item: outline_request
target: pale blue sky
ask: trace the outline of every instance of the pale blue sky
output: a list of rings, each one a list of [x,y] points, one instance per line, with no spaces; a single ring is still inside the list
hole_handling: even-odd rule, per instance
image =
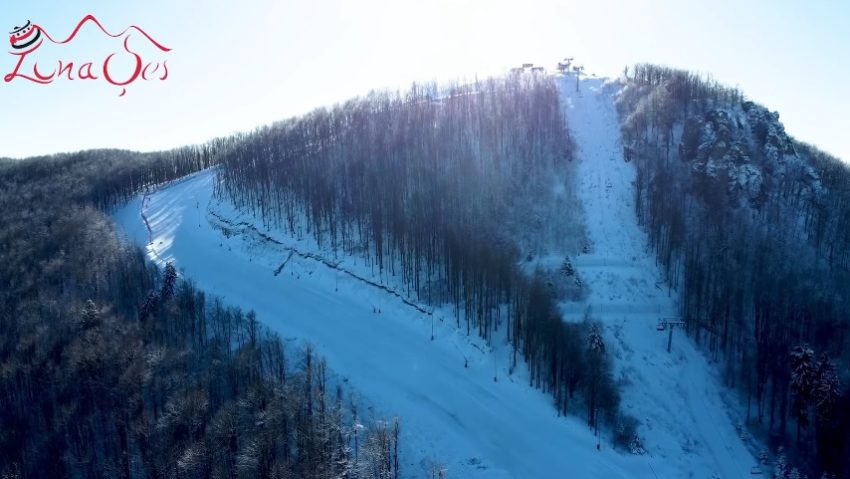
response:
[[[320,0],[172,1],[54,1],[5,2],[0,11],[0,27],[4,33],[29,19],[41,25],[54,36],[65,36],[87,12],[96,15],[108,29],[119,31],[134,23],[174,50],[168,56],[169,80],[131,85],[125,97],[118,97],[119,90],[103,83],[60,80],[49,86],[29,84],[20,79],[0,84],[3,117],[0,132],[0,156],[16,157],[100,147],[152,150],[194,143],[295,115],[380,88],[407,88],[412,81],[447,80],[499,73],[525,61],[551,65],[563,56],[572,56],[598,75],[618,75],[625,65],[646,61],[710,73],[721,82],[741,87],[749,97],[779,112],[790,134],[850,161],[850,135],[845,131],[850,107],[845,86],[850,74],[850,2],[842,1],[621,1],[483,1]],[[117,47],[92,32],[84,32],[72,46],[53,54],[78,62],[102,58]],[[0,51],[0,69],[4,75],[13,69],[16,58]]]

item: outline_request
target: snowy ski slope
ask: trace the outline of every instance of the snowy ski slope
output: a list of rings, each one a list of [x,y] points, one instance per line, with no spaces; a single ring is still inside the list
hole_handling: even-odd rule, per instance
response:
[[[558,418],[548,396],[527,386],[526,376],[506,377],[504,357],[487,352],[483,342],[458,332],[451,318],[442,323],[440,310],[435,313],[435,341],[431,341],[431,317],[407,305],[394,296],[335,271],[314,260],[292,257],[278,276],[274,272],[290,256],[283,247],[262,242],[250,228],[233,229],[229,238],[214,226],[220,221],[208,213],[208,208],[220,215],[228,214],[227,205],[217,205],[211,197],[215,172],[205,172],[133,201],[113,215],[132,239],[145,246],[151,259],[160,263],[174,259],[179,270],[208,292],[223,296],[228,303],[254,309],[261,320],[287,338],[298,338],[312,342],[319,353],[325,355],[334,372],[348,380],[378,417],[401,416],[402,446],[405,454],[404,477],[431,477],[431,461],[439,461],[453,478],[542,478],[573,477],[604,478],[649,477],[632,475],[635,469],[648,471],[644,458],[624,456],[607,447],[597,452],[592,432],[579,418]],[[314,247],[308,240],[298,241],[270,232],[271,236],[305,252]],[[230,210],[229,215],[236,224],[248,218]],[[140,212],[144,212],[151,229],[151,242]]]
[[[613,88],[605,88],[604,80],[591,78],[581,82],[580,91],[576,93],[574,76],[561,81],[561,97],[571,131],[579,149],[578,193],[585,210],[587,234],[591,244],[590,253],[577,256],[574,264],[591,291],[587,301],[594,315],[606,324],[608,345],[615,350],[615,369],[626,385],[623,391],[623,410],[642,421],[641,433],[658,477],[701,477],[734,478],[749,476],[755,461],[738,434],[720,396],[721,386],[704,357],[682,331],[675,329],[671,352],[667,353],[668,331],[656,331],[659,319],[677,317],[677,307],[656,265],[654,255],[648,248],[648,239],[637,223],[634,202],[635,166],[623,160]]]
[[[576,266],[591,289],[587,302],[604,322],[609,346],[616,354],[615,367],[629,381],[624,390],[623,408],[642,422],[641,432],[651,455],[635,456],[614,451],[606,442],[599,451],[593,434],[581,417],[557,417],[549,396],[529,387],[525,373],[506,376],[506,349],[489,350],[481,339],[456,331],[449,310],[425,314],[385,291],[292,251],[328,256],[311,239],[298,239],[278,231],[260,230],[257,220],[212,198],[215,171],[203,172],[136,199],[114,213],[114,218],[130,238],[144,246],[153,262],[175,261],[179,270],[208,292],[223,296],[228,303],[255,310],[259,318],[286,338],[309,341],[362,398],[361,416],[400,416],[402,423],[403,477],[431,477],[432,464],[439,462],[453,478],[721,478],[748,477],[753,459],[739,439],[720,398],[720,387],[702,355],[681,335],[674,338],[672,355],[666,352],[666,336],[654,330],[658,315],[671,315],[675,310],[634,216],[632,192],[633,165],[623,163],[612,96],[598,93],[601,80],[583,80],[581,94],[574,93],[574,78],[563,83],[563,102],[579,149],[580,195],[584,205],[593,252],[576,258]],[[377,280],[357,258],[343,258],[342,266],[362,277]],[[568,320],[575,320],[584,310],[584,305],[567,305]]]

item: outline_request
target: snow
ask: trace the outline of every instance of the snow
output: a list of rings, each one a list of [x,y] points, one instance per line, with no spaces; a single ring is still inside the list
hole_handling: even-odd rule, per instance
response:
[[[638,224],[635,212],[634,184],[636,173],[634,165],[623,160],[617,116],[614,106],[615,88],[600,79],[583,80],[579,94],[575,92],[574,79],[562,79],[562,100],[572,135],[579,147],[578,194],[585,209],[587,236],[592,246],[590,253],[577,256],[573,264],[590,290],[584,303],[562,305],[568,320],[579,320],[587,306],[606,326],[606,338],[615,355],[615,371],[623,386],[623,410],[642,422],[639,432],[650,455],[653,467],[660,477],[704,477],[733,478],[746,477],[756,462],[739,436],[723,400],[723,388],[711,366],[680,329],[673,330],[672,352],[667,352],[668,331],[656,330],[659,320],[677,317],[676,292],[671,292],[656,264],[654,253],[649,249],[647,236]]]
[[[574,265],[590,289],[586,302],[562,304],[566,320],[579,320],[588,304],[605,325],[605,337],[624,387],[623,409],[638,418],[649,455],[639,456],[619,452],[603,441],[602,450],[582,417],[558,417],[549,396],[530,387],[525,371],[507,375],[507,347],[499,344],[492,350],[481,339],[457,330],[450,310],[436,309],[431,316],[407,304],[402,298],[330,266],[338,264],[359,277],[391,286],[356,258],[335,258],[309,238],[297,238],[277,230],[265,230],[257,219],[211,197],[217,174],[214,170],[202,172],[136,199],[114,213],[115,220],[131,239],[144,246],[150,259],[161,265],[173,259],[180,273],[193,279],[198,286],[234,305],[257,311],[258,318],[282,336],[312,343],[329,364],[361,396],[361,416],[400,416],[402,431],[402,477],[430,477],[433,464],[442,464],[452,478],[602,478],[747,477],[754,460],[738,437],[721,400],[721,387],[706,360],[680,332],[676,330],[671,355],[666,352],[667,335],[654,330],[659,316],[674,316],[676,309],[635,218],[633,203],[634,166],[622,162],[618,127],[611,94],[603,92],[601,79],[582,80],[580,94],[574,93],[575,80],[570,76],[563,84],[563,101],[579,150],[579,194],[584,206],[592,252],[574,258]]]
[[[400,416],[402,431],[403,477],[431,477],[431,463],[436,461],[446,468],[450,478],[618,478],[637,477],[654,478],[643,457],[620,454],[606,444],[598,452],[594,435],[582,419],[558,417],[549,396],[528,386],[527,374],[507,375],[507,350],[489,351],[482,340],[457,331],[450,311],[435,311],[433,317],[420,312],[389,293],[339,272],[316,260],[294,255],[278,276],[274,273],[287,258],[286,247],[295,247],[304,252],[321,253],[309,239],[298,240],[273,231],[267,234],[284,245],[263,241],[251,226],[231,226],[228,237],[216,225],[222,222],[210,213],[226,217],[235,225],[249,218],[212,199],[215,171],[207,171],[132,201],[113,215],[129,237],[146,248],[150,258],[160,264],[173,259],[180,273],[189,277],[207,292],[222,296],[228,303],[256,310],[259,319],[286,338],[295,337],[311,342],[328,360],[329,367],[351,384],[378,417]],[[151,229],[150,236],[140,213],[141,207]],[[431,341],[431,320],[435,323],[435,341]],[[365,268],[357,274],[370,275]]]

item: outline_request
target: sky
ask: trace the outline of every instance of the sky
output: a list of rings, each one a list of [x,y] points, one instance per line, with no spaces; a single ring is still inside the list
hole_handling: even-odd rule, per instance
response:
[[[66,38],[81,19],[92,13],[110,33],[117,33],[135,24],[171,51],[161,52],[132,30],[127,44],[146,64],[167,61],[168,77],[164,80],[135,81],[123,90],[103,80],[58,79],[44,86],[19,78],[0,83],[0,157],[14,158],[94,148],[119,148],[146,151],[168,149],[250,129],[380,89],[407,89],[414,82],[466,80],[500,74],[526,61],[552,67],[560,58],[571,57],[599,76],[620,76],[624,67],[642,61],[702,72],[727,85],[739,87],[751,99],[777,111],[790,134],[850,162],[850,135],[845,130],[850,103],[844,89],[850,74],[850,1],[678,0],[489,1],[317,0],[94,1],[36,0],[26,2],[4,1],[0,9],[0,26],[6,33],[30,20],[58,40]],[[109,39],[90,24],[68,45],[46,45],[24,59],[20,73],[37,63],[41,73],[54,71],[58,62],[93,63],[93,71],[101,73],[103,60],[114,53],[110,66],[114,78],[129,78],[134,59],[122,48],[122,38]],[[6,53],[0,51],[0,74],[12,73],[18,60],[6,38]]]

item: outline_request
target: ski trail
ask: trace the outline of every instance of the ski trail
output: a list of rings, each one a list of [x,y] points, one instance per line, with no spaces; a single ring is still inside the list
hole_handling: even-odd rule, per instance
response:
[[[280,231],[267,231],[269,242],[244,230],[224,232],[208,212],[213,206],[230,224],[261,225],[256,219],[212,198],[216,171],[203,172],[138,198],[114,213],[115,221],[159,263],[174,261],[178,269],[205,291],[223,296],[227,303],[255,310],[263,322],[283,335],[311,342],[328,359],[329,365],[363,397],[364,415],[402,418],[403,477],[431,477],[432,462],[443,464],[452,478],[611,478],[746,477],[754,461],[738,439],[720,400],[720,387],[704,357],[677,331],[672,355],[666,352],[666,335],[655,331],[656,317],[677,311],[635,219],[632,194],[633,166],[622,162],[618,126],[610,95],[597,95],[601,80],[583,81],[581,96],[565,88],[562,97],[579,150],[578,186],[594,250],[573,262],[591,290],[587,302],[606,325],[606,335],[623,388],[623,409],[641,420],[641,431],[652,457],[619,454],[606,444],[598,451],[595,438],[581,417],[557,417],[549,395],[530,388],[524,367],[512,376],[507,376],[508,348],[498,344],[492,352],[478,337],[467,337],[455,328],[451,311],[438,309],[428,317],[387,292],[341,274],[324,263],[295,256],[280,270],[289,248],[321,255],[325,253],[308,239],[300,240]],[[367,265],[357,273],[370,278]],[[345,264],[356,266],[362,263],[353,258]]]
[[[643,458],[619,453],[606,445],[597,451],[595,438],[582,417],[558,417],[549,395],[531,387],[524,368],[508,377],[509,352],[502,344],[492,352],[481,339],[458,332],[450,309],[437,309],[429,317],[385,291],[348,276],[315,259],[293,256],[279,275],[275,275],[291,246],[303,252],[322,253],[309,239],[299,240],[278,231],[263,232],[267,239],[248,233],[250,227],[222,232],[221,219],[207,213],[199,224],[198,215],[213,208],[231,224],[259,224],[255,219],[213,199],[214,170],[148,194],[143,204],[139,198],[114,214],[115,219],[136,242],[147,245],[149,257],[155,261],[173,260],[178,270],[210,294],[221,295],[227,303],[256,311],[259,319],[285,337],[295,337],[312,343],[328,360],[329,367],[362,397],[361,417],[401,417],[402,478],[431,478],[431,464],[442,463],[451,478],[582,478],[597,479],[655,478]],[[142,208],[152,233],[152,241],[138,211]],[[367,278],[369,267],[363,265],[358,274]],[[357,259],[347,265],[361,265]]]
[[[638,225],[634,205],[635,166],[623,160],[618,118],[614,106],[614,95],[606,90],[602,79],[583,79],[580,92],[575,92],[575,78],[567,77],[561,79],[561,98],[571,132],[578,148],[578,195],[583,205],[591,251],[575,258],[575,265],[590,291],[585,305],[606,325],[607,339],[615,355],[615,373],[623,386],[623,410],[641,421],[640,434],[651,457],[646,459],[659,477],[736,478],[748,476],[755,461],[737,434],[721,397],[721,385],[704,357],[680,330],[673,331],[673,350],[667,354],[668,331],[656,331],[659,318],[677,317],[677,306],[656,264],[654,255],[647,246],[647,237]]]

